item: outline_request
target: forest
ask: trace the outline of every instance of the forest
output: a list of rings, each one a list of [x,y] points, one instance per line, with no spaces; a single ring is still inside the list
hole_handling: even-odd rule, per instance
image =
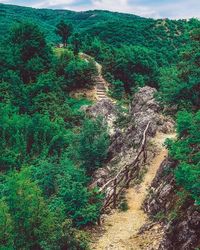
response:
[[[78,52],[83,52],[93,57],[103,65],[103,74],[110,84],[108,94],[120,104],[130,102],[139,87],[148,86],[155,87],[158,91],[157,99],[166,112],[176,119],[177,141],[168,140],[166,144],[173,159],[177,161],[177,167],[173,173],[178,184],[200,205],[200,79],[200,21],[196,19],[184,20],[148,19],[132,15],[101,11],[76,12],[60,10],[43,10],[0,4],[0,139],[0,249],[88,249],[89,238],[84,228],[96,223],[99,217],[103,198],[95,189],[88,188],[92,175],[106,160],[110,143],[108,130],[101,117],[94,119],[89,118],[79,109],[85,105],[89,105],[93,102],[85,98],[74,98],[69,95],[72,91],[82,88],[91,89],[94,83],[93,76],[97,74],[96,67],[92,61],[87,62],[80,57]],[[66,42],[66,49],[58,50],[56,45]]]

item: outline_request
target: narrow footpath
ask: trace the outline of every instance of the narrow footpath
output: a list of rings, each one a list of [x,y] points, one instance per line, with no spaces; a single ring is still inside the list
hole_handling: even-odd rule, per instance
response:
[[[113,101],[110,97],[109,98],[107,94],[108,88],[108,84],[104,78],[102,74],[102,65],[95,61],[95,65],[97,70],[97,74],[94,78],[95,86],[95,99],[98,101],[100,101],[104,99],[108,99],[112,101],[113,103]],[[88,55],[84,53],[80,53],[80,56],[87,61],[91,60],[93,58]]]
[[[96,93],[97,99],[98,101],[104,99],[108,99],[106,86],[107,84],[105,80],[102,75],[102,67],[99,63],[95,62],[98,73],[98,74],[95,79],[96,85]]]
[[[167,134],[157,133],[156,137],[153,140],[154,144],[160,149],[156,156],[150,164],[141,184],[129,189],[126,194],[126,198],[129,208],[126,212],[116,211],[112,214],[106,217],[103,226],[105,230],[103,234],[95,239],[95,241],[91,245],[91,249],[102,250],[119,250],[123,249],[128,250],[132,250],[151,249],[156,250],[162,235],[162,231],[157,227],[157,233],[151,234],[147,233],[141,237],[137,235],[139,229],[147,223],[151,222],[147,216],[141,208],[141,206],[145,198],[148,193],[148,189],[152,182],[160,165],[164,159],[167,155],[167,151],[164,147],[163,144],[166,138],[172,138],[176,136],[173,134]],[[149,245],[151,246],[149,249]]]

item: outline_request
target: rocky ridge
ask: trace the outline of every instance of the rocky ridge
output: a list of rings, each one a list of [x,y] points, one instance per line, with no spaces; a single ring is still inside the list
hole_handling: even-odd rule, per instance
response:
[[[193,200],[176,185],[172,171],[176,167],[176,163],[167,158],[167,159],[163,161],[151,186],[148,197],[146,199],[143,205],[144,210],[150,217],[155,219],[163,223],[164,227],[164,235],[159,246],[159,250],[192,250],[200,248],[200,209],[195,205]]]
[[[106,182],[109,177],[126,164],[131,164],[136,154],[138,148],[140,144],[143,132],[148,123],[151,122],[150,128],[148,134],[148,141],[150,141],[150,138],[154,137],[157,131],[160,131],[166,133],[172,132],[174,125],[173,121],[169,118],[165,117],[161,114],[161,110],[159,105],[154,97],[157,91],[153,88],[147,86],[140,89],[135,95],[131,104],[129,108],[128,114],[120,114],[120,115],[124,115],[123,119],[125,120],[125,127],[119,128],[117,121],[119,114],[118,110],[116,105],[108,99],[105,99],[98,102],[95,105],[85,108],[86,112],[91,116],[95,118],[99,115],[103,117],[105,122],[107,122],[111,138],[111,144],[109,148],[109,156],[107,161],[104,167],[97,170],[94,174],[95,185],[102,186]],[[151,147],[149,144],[148,150],[148,154],[149,160],[153,158],[155,154],[155,147]]]

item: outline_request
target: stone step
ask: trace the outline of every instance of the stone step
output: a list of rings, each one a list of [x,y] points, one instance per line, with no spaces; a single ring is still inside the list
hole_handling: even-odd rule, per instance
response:
[[[100,82],[104,82],[106,81],[102,78],[94,78],[95,81]]]
[[[102,93],[106,93],[106,91],[104,90],[98,90],[97,88],[97,92]]]
[[[104,89],[98,89],[95,91],[100,92],[106,93],[106,90]]]
[[[104,90],[106,90],[106,88],[101,86],[97,86],[97,89]]]
[[[96,98],[101,99],[107,99],[107,97],[105,96],[103,97],[99,96]]]
[[[101,88],[105,89],[105,86],[100,84],[95,85],[99,88]]]
[[[105,84],[106,82],[103,80],[97,80],[96,82],[101,84]]]
[[[99,92],[103,92],[106,93],[106,89],[98,89],[95,91]]]
[[[99,82],[98,82],[95,84],[103,87],[107,86],[103,83]]]
[[[105,88],[105,85],[101,83],[97,83],[96,86],[102,87]]]
[[[98,97],[108,97],[105,95],[99,95],[97,94]]]

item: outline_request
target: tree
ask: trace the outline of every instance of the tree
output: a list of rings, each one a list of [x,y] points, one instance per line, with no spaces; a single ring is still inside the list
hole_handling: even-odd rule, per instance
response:
[[[63,45],[64,45],[65,48],[67,45],[68,38],[71,36],[73,29],[72,25],[64,22],[62,19],[56,26],[56,28],[55,33],[61,37]]]
[[[9,208],[9,211],[13,220],[14,234],[14,244],[15,248],[20,249],[24,248],[27,249],[46,249],[51,246],[53,246],[56,240],[54,237],[56,234],[56,220],[55,216],[48,208],[43,198],[40,190],[37,186],[36,183],[31,181],[29,172],[27,169],[23,169],[20,173],[16,172],[11,173],[7,178],[4,189],[4,198],[6,203]]]
[[[120,100],[124,97],[125,93],[124,88],[124,83],[119,80],[113,80],[111,83],[111,93],[110,93],[112,97],[118,100]]]
[[[46,71],[50,66],[51,59],[52,53],[45,40],[44,34],[39,30],[38,26],[31,23],[24,23],[18,24],[11,30],[8,40],[8,63],[10,68],[20,72],[20,75],[24,83],[28,83],[34,81],[38,75],[42,72]]]
[[[66,146],[64,123],[61,118],[60,123],[51,121],[48,115],[42,115],[37,113],[31,117],[32,116],[26,115],[20,115],[17,113],[17,109],[13,109],[11,106],[7,105],[7,106],[0,104],[0,117],[1,121],[0,130],[0,170],[8,170],[14,168],[20,169],[23,164],[29,160],[36,157],[47,157],[47,155],[53,157],[59,157],[62,151]]]
[[[0,249],[13,249],[14,241],[14,233],[13,221],[10,213],[9,212],[9,208],[6,203],[2,198],[0,201]]]
[[[200,205],[200,155],[199,151],[200,133],[199,134],[200,128],[200,111],[195,114],[190,113],[186,111],[178,112],[177,124],[177,128],[178,138],[176,141],[168,141],[168,144],[170,155],[173,159],[177,161],[177,166],[174,172],[177,183],[185,189],[191,196],[196,202],[196,204]]]
[[[101,195],[97,194],[94,190],[88,190],[87,186],[89,179],[85,174],[85,170],[75,167],[72,161],[65,157],[59,164],[52,163],[47,161],[39,161],[37,165],[32,168],[32,174],[34,178],[37,182],[41,189],[43,193],[50,201],[50,208],[54,211],[61,208],[64,213],[64,217],[70,218],[73,224],[77,227],[83,226],[88,224],[96,222],[99,216],[101,204]]]
[[[70,61],[68,65],[66,66],[65,71],[65,76],[68,87],[68,89],[85,88],[90,88],[94,83],[94,82],[93,78],[96,73],[96,67],[93,61],[90,60],[89,62],[79,58],[75,58],[75,59]]]
[[[75,33],[73,38],[72,41],[73,48],[74,52],[74,54],[76,57],[79,53],[81,45],[80,34],[76,33]]]
[[[107,131],[107,129],[100,118],[99,117],[96,121],[90,120],[86,120],[84,123],[83,128],[80,134],[79,141],[79,146],[78,150],[79,158],[82,162],[83,167],[85,168],[88,174],[92,174],[94,170],[95,170],[102,165],[103,161],[106,159],[108,150],[109,142],[109,137]]]
[[[181,108],[198,110],[200,106],[200,63],[200,56],[199,52],[200,48],[200,29],[197,29],[192,32],[191,37],[191,43],[183,49],[180,55],[180,61],[177,66],[172,66],[169,68],[164,68],[159,72],[161,72],[160,77],[160,100],[165,104],[170,104],[176,105],[177,109]]]

